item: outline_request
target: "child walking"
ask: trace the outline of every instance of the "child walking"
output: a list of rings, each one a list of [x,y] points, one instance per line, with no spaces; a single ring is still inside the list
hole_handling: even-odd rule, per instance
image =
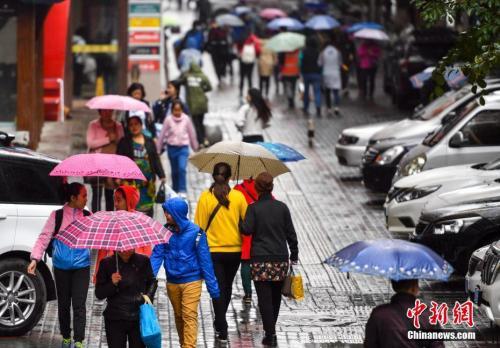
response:
[[[198,308],[201,296],[202,280],[206,280],[206,285],[212,299],[219,298],[220,294],[217,280],[215,276],[206,234],[203,230],[188,219],[188,206],[186,201],[180,198],[170,198],[163,205],[164,212],[167,222],[166,227],[174,233],[167,243],[155,246],[151,257],[151,263],[155,276],[163,264],[165,268],[167,277],[167,292],[174,311],[175,321],[181,348],[196,348],[198,324]]]
[[[191,119],[183,111],[183,103],[179,100],[172,101],[172,114],[166,117],[163,124],[163,127],[157,142],[157,150],[160,155],[162,153],[166,144],[167,155],[171,166],[172,184],[173,190],[178,193],[187,193],[186,171],[189,154],[189,146],[196,151],[199,145],[197,139],[195,130]]]

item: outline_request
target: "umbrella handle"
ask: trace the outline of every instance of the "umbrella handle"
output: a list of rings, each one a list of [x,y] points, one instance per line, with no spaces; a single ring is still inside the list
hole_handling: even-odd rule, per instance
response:
[[[116,261],[116,273],[119,273],[118,258],[118,252],[115,251]]]

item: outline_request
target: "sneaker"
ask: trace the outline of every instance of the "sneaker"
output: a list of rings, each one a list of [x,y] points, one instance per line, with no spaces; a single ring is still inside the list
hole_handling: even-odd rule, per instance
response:
[[[73,347],[76,348],[83,348],[84,346],[82,342],[75,342]]]
[[[227,346],[228,344],[228,337],[227,333],[223,334],[224,333],[218,333],[217,338],[216,336],[216,341],[219,345],[220,346]]]
[[[72,341],[71,338],[63,338],[61,348],[71,348]]]
[[[273,347],[277,347],[277,337],[276,335],[272,335],[268,336],[267,335],[263,338],[262,343],[265,346]]]
[[[340,116],[340,112],[338,107],[335,107],[334,111],[336,116]]]

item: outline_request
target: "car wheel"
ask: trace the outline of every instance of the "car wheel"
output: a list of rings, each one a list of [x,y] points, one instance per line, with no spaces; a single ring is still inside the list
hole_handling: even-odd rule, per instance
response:
[[[0,261],[0,336],[17,336],[22,335],[31,330],[38,322],[43,314],[46,304],[46,292],[45,283],[41,274],[37,271],[35,276],[27,275],[26,270],[29,263],[23,259],[13,258]]]

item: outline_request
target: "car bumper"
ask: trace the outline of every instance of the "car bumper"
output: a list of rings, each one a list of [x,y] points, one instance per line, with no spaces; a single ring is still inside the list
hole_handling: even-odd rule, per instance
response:
[[[419,218],[423,208],[424,204],[421,200],[418,199],[411,201],[400,203],[396,202],[393,198],[393,200],[385,205],[385,210],[387,226],[388,230],[392,232],[401,232],[410,233],[414,231]]]
[[[374,165],[370,164],[364,164],[362,168],[363,181],[365,186],[373,191],[387,193],[392,185],[392,179],[396,171],[397,167],[395,166]]]
[[[335,153],[337,157],[340,164],[347,166],[360,166],[361,164],[362,157],[366,147],[365,145],[359,146],[361,145],[342,145],[337,143],[335,147]]]

